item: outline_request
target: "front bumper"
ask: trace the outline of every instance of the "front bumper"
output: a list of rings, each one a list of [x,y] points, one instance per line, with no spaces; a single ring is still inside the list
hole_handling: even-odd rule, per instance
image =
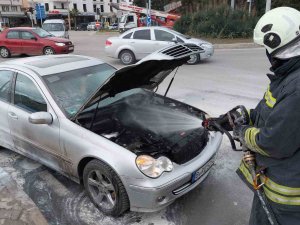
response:
[[[56,54],[66,54],[70,53],[74,51],[74,45],[66,45],[64,46],[56,46],[55,49],[54,48]]]
[[[212,57],[214,53],[214,47],[210,47],[212,48],[206,48],[205,51],[206,52],[200,53],[200,58],[201,60],[206,59],[208,59]]]
[[[127,193],[129,197],[130,203],[130,207],[131,211],[150,212],[157,211],[165,207],[181,196],[187,193],[199,185],[207,176],[213,164],[214,159],[217,151],[221,145],[222,137],[221,133],[216,133],[212,139],[206,147],[206,149],[195,158],[188,162],[182,165],[177,165],[177,169],[168,174],[157,179],[148,180],[144,182],[139,181],[139,184],[131,184],[127,182],[126,187]],[[196,171],[202,171],[199,179],[192,183],[192,174]],[[151,181],[157,185],[151,187]]]

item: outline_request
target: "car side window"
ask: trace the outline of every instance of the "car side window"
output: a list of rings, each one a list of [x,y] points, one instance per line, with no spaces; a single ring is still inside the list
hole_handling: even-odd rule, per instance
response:
[[[123,39],[130,39],[132,35],[132,32],[128,34],[123,37]]]
[[[47,104],[39,90],[32,80],[26,76],[18,73],[15,86],[14,99],[14,103],[15,105],[20,107],[27,111],[32,112],[48,111],[47,110]]]
[[[7,34],[7,39],[19,39],[20,38],[19,35],[19,31],[9,31]]]
[[[135,31],[134,35],[133,36],[134,39],[149,40],[151,40],[150,29],[144,29],[146,30],[141,30]]]
[[[10,86],[11,82],[14,72],[6,70],[2,70],[1,72],[0,70],[0,99],[5,101],[9,101],[10,100],[9,95],[10,97]]]
[[[31,33],[27,31],[22,31],[21,33],[21,37],[22,39],[31,40],[33,38],[35,38],[35,36]]]
[[[159,41],[169,41],[167,42],[174,41],[172,40],[176,37],[174,35],[168,32],[161,30],[157,30],[155,29],[154,31],[156,40]]]

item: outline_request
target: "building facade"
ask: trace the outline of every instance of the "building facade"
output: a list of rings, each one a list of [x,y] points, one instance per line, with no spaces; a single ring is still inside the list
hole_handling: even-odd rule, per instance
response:
[[[105,22],[112,23],[117,21],[117,11],[108,4],[111,3],[118,3],[120,2],[125,3],[132,4],[132,0],[123,0],[125,1],[117,0],[25,0],[27,5],[28,6],[34,8],[37,3],[44,5],[45,9],[46,18],[58,18],[67,19],[69,10],[70,11],[76,12],[76,16],[71,15],[71,23],[73,27],[74,24],[91,22],[96,20],[96,15],[99,15],[100,21],[104,23]]]
[[[7,27],[14,26],[19,26],[19,25],[27,22],[27,18],[24,13],[23,10],[22,0],[0,0],[0,22],[3,22],[5,26],[9,26]]]

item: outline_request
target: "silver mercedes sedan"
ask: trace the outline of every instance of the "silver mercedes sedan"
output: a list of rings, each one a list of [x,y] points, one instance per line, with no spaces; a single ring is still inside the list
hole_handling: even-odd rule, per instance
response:
[[[191,45],[175,45],[154,53],[138,63],[118,70],[98,59],[77,55],[60,55],[33,57],[8,61],[0,64],[0,145],[33,159],[61,173],[84,186],[92,202],[106,215],[118,216],[128,210],[146,212],[159,210],[171,203],[176,199],[194,188],[205,179],[214,163],[216,153],[220,146],[222,134],[207,131],[200,125],[206,114],[201,110],[154,92],[162,81],[177,68],[186,62],[191,54],[197,54],[201,52],[199,47]]]
[[[186,64],[197,64],[200,60],[209,59],[214,53],[214,48],[212,44],[208,42],[201,39],[192,38],[188,36],[167,28],[163,27],[140,27],[138,28],[131,29],[117,37],[111,37],[106,40],[105,47],[105,51],[108,56],[119,59],[123,64],[127,65],[131,64],[156,51],[165,47],[179,43],[188,43],[197,45],[203,49],[202,53],[196,54],[192,54]]]

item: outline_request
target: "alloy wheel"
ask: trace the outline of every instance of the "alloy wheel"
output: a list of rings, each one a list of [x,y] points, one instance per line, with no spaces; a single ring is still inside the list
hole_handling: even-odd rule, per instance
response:
[[[9,55],[9,51],[5,48],[1,48],[0,53],[3,58],[7,58]]]
[[[191,55],[190,56],[190,60],[187,61],[189,65],[190,64],[196,64],[198,60],[198,56],[195,54]]]
[[[53,55],[54,53],[53,49],[49,48],[47,48],[44,50],[44,54],[47,55]]]
[[[112,209],[115,206],[116,202],[116,192],[114,187],[110,179],[104,174],[99,170],[91,170],[88,176],[88,187],[90,191],[92,196],[97,204],[103,208],[107,209],[108,210]]]
[[[122,62],[125,64],[129,64],[133,62],[132,61],[133,59],[131,54],[127,52],[125,53],[123,53],[121,57],[122,58]]]

